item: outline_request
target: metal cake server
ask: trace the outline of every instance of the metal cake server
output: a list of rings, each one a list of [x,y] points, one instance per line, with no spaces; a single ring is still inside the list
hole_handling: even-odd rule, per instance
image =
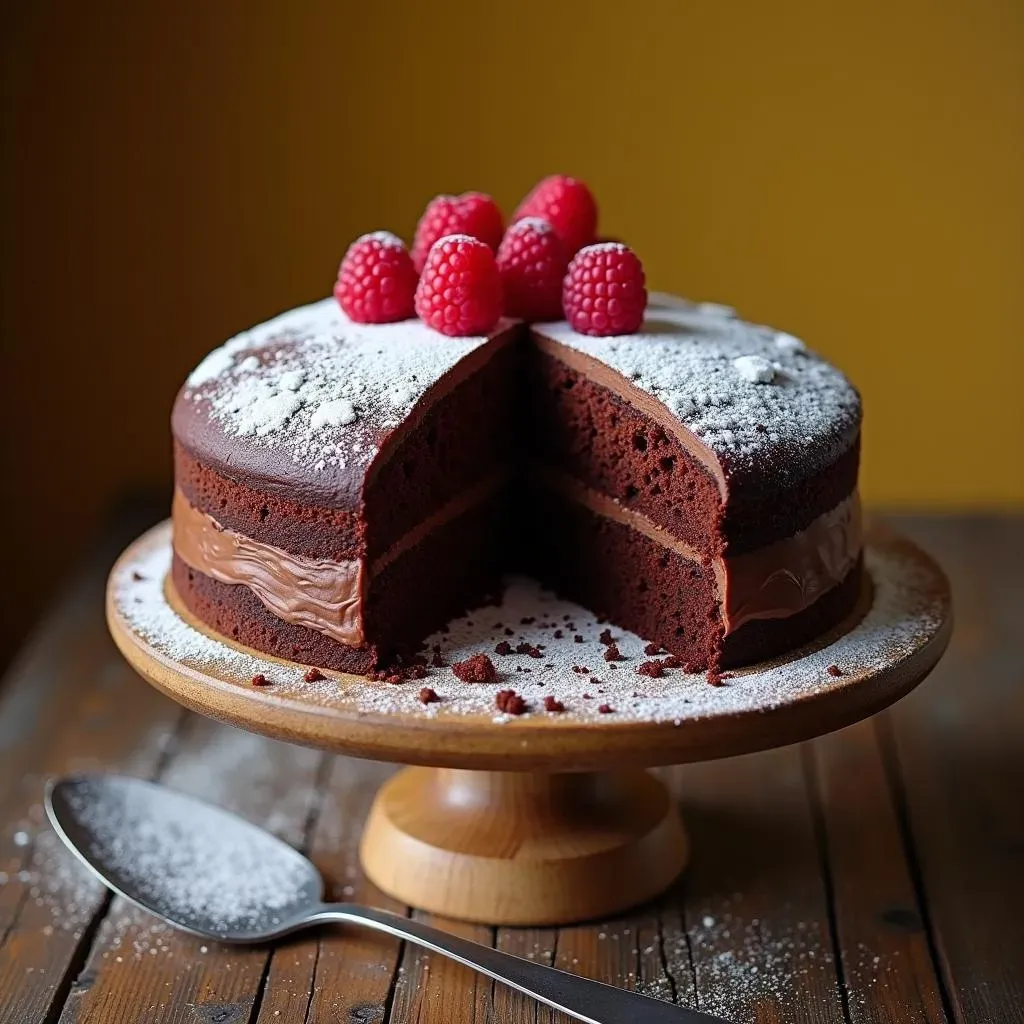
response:
[[[46,809],[53,826],[66,844],[109,888],[165,922],[197,936],[226,943],[251,944],[273,940],[306,927],[332,922],[365,926],[408,941],[448,957],[588,1024],[724,1024],[721,1019],[586,979],[460,938],[415,920],[370,907],[322,902],[323,882],[315,865],[285,842],[231,812],[144,780],[109,774],[81,774],[52,780],[46,791]]]

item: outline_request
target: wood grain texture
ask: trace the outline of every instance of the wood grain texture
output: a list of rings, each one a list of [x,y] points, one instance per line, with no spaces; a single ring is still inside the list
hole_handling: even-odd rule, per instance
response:
[[[923,520],[913,524],[915,535],[940,555],[955,581],[959,623],[948,658],[932,682],[914,699],[892,710],[883,732],[890,769],[903,806],[907,834],[950,1007],[956,1021],[1024,1022],[1024,888],[1021,878],[1024,853],[1024,660],[1021,647],[1024,622],[1024,532],[1020,519],[985,519],[948,522]]]
[[[841,1024],[844,1017],[830,934],[826,885],[822,877],[812,809],[799,747],[788,747],[713,764],[693,765],[678,769],[678,784],[691,832],[694,854],[684,882],[684,912],[699,1007],[730,1020],[754,1020],[774,1024]]]
[[[155,774],[183,716],[171,703],[140,693],[136,676],[125,666],[105,634],[98,602],[102,600],[102,578],[119,542],[138,528],[138,511],[118,518],[107,536],[67,588],[57,606],[14,665],[6,683],[0,715],[0,867],[0,1020],[41,1022],[53,1019],[79,970],[96,921],[108,903],[107,893],[77,862],[46,825],[42,808],[42,789],[47,776],[83,767],[122,770],[146,776]]]
[[[806,749],[808,775],[821,831],[822,855],[833,909],[834,937],[838,945],[847,1016],[852,1024],[899,1024],[909,1019],[926,1024],[939,1024],[945,1020],[941,991],[929,949],[921,908],[906,860],[897,809],[888,782],[873,722],[864,722],[819,740]]]
[[[914,1021],[983,1024],[1021,1021],[1020,852],[1021,694],[1019,622],[1024,621],[1024,523],[985,521],[908,521],[909,528],[951,571],[959,622],[950,652],[928,683],[879,720],[814,741],[813,746],[659,771],[681,802],[692,842],[693,868],[659,900],[624,916],[561,929],[482,928],[448,923],[514,952],[743,1021]],[[67,1021],[298,1024],[383,1024],[390,1020],[473,1020],[496,1024],[565,1024],[565,1018],[457,967],[441,967],[397,942],[355,929],[330,928],[277,945],[255,970],[248,951],[230,950],[204,983],[208,953],[173,951],[142,914],[127,922],[96,887],[69,885],[62,849],[50,847],[39,818],[43,778],[47,771],[106,765],[193,785],[208,767],[229,757],[232,741],[262,751],[265,741],[191,718],[180,732],[178,710],[132,676],[103,637],[97,596],[118,535],[116,528],[19,658],[0,697],[0,1017],[3,1024]],[[303,829],[333,896],[403,909],[375,890],[362,876],[357,854],[363,819],[390,766],[281,748],[274,782],[266,782],[248,757],[216,799],[268,821],[298,842],[300,821],[288,758],[313,758],[317,764]],[[158,947],[131,1002],[101,1002],[91,992],[125,992],[124,968],[101,955],[116,920],[135,937]],[[36,905],[30,892],[37,877],[60,883]],[[68,931],[56,936],[54,907]]]
[[[360,856],[365,870],[380,888],[405,903],[454,918],[491,924],[548,925],[590,919],[625,910],[662,892],[684,868],[688,848],[674,800],[660,781],[644,771],[551,774],[407,768],[390,779],[377,795],[364,832]]]
[[[373,1024],[385,1020],[391,1003],[402,946],[401,942],[368,930],[333,926],[303,940],[302,948],[316,949],[316,963],[306,1016],[295,1019],[312,1022],[337,1021],[347,1024]],[[370,804],[380,784],[394,771],[390,765],[337,757],[327,780],[324,800],[311,843],[311,856],[325,877],[330,899],[370,904],[401,914],[407,909],[374,888],[363,875],[358,858],[359,839]],[[264,1006],[277,1008],[278,996],[274,978],[275,956]],[[278,1024],[271,1009],[260,1017],[269,1024]]]

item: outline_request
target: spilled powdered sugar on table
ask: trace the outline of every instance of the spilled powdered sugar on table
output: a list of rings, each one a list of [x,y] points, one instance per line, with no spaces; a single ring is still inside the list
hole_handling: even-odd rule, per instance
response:
[[[500,603],[476,609],[426,640],[427,659],[444,663],[427,667],[425,678],[392,683],[330,673],[312,683],[304,679],[307,666],[284,664],[235,647],[190,625],[171,605],[164,587],[171,560],[170,527],[156,527],[113,572],[110,585],[113,604],[130,629],[158,654],[173,662],[186,662],[198,669],[217,670],[247,686],[259,675],[265,679],[264,693],[364,713],[399,713],[437,719],[450,715],[491,716],[498,725],[514,717],[497,712],[495,698],[499,690],[513,689],[527,700],[526,717],[541,716],[579,721],[673,723],[738,713],[764,711],[844,685],[844,677],[913,653],[924,631],[932,632],[943,616],[942,598],[929,590],[927,571],[907,554],[866,549],[866,566],[874,588],[871,606],[861,621],[834,642],[784,662],[727,673],[721,686],[709,686],[707,676],[664,667],[660,678],[637,672],[645,662],[663,662],[666,654],[646,654],[647,642],[544,590],[532,580],[510,576]],[[496,683],[466,683],[457,678],[450,666],[478,654],[486,654],[498,669]],[[432,688],[441,700],[426,705],[419,700],[421,686]],[[565,705],[560,715],[543,711],[547,695]],[[608,630],[622,660],[608,661]]]

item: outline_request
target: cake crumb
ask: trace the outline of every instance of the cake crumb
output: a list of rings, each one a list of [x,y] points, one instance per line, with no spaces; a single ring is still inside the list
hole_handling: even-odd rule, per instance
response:
[[[500,711],[506,714],[517,716],[527,712],[527,705],[525,700],[513,690],[508,689],[498,691],[495,697],[495,704]]]
[[[309,683],[311,683],[324,680],[326,678],[322,672],[316,667],[310,667],[304,675],[304,680]]]
[[[492,683],[497,681],[498,675],[493,663],[486,654],[478,653],[461,662],[457,662],[452,665],[452,670],[456,677],[465,683]]]
[[[608,703],[604,703],[598,706],[598,712],[602,714],[609,714],[614,712],[614,710]]]
[[[606,628],[601,633],[599,636],[599,642],[606,646],[614,646],[614,643],[610,629]]]
[[[835,664],[830,664],[827,668],[828,674],[833,677],[840,677],[844,674],[842,670]]]
[[[440,698],[433,688],[426,686],[419,691],[418,698],[423,705],[440,702]]]
[[[658,644],[652,642],[647,644],[644,648],[644,653],[649,656],[654,656],[662,653],[662,647]]]
[[[512,648],[508,641],[501,641],[495,646],[494,650],[496,654],[504,656],[512,654]]]
[[[544,698],[544,710],[550,713],[560,713],[565,711],[565,707],[563,702],[554,698],[551,694]]]
[[[251,682],[253,686],[262,687],[271,685],[270,681],[263,673],[258,673],[252,677]]]
[[[573,672],[577,674],[589,674],[590,671],[588,667],[583,666],[579,665],[572,665],[571,667]]]
[[[609,643],[605,652],[604,653],[604,658],[607,662],[622,661],[626,660],[624,655],[622,655],[618,647],[615,643]]]
[[[528,655],[530,657],[539,659],[543,656],[539,646],[535,646],[525,642],[522,642],[515,647],[516,653]]]
[[[573,639],[575,643],[580,644],[584,643],[584,639],[582,635],[576,634]]]
[[[662,662],[654,660],[644,662],[637,667],[636,673],[654,678],[661,678],[664,674],[664,670]]]

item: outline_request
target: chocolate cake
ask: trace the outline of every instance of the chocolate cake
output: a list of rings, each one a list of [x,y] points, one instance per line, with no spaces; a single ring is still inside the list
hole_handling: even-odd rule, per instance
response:
[[[531,325],[503,319],[484,337],[445,337],[415,319],[389,324],[353,324],[331,299],[294,310],[226,342],[196,367],[178,396],[173,413],[175,471],[173,584],[187,608],[216,631],[256,649],[305,664],[363,674],[386,666],[456,614],[497,592],[504,572],[525,570],[552,589],[661,646],[692,672],[760,660],[804,642],[848,614],[860,588],[861,540],[857,490],[861,402],[844,376],[790,335],[744,322],[726,308],[653,295],[639,333],[614,338],[579,335],[565,322]]]

